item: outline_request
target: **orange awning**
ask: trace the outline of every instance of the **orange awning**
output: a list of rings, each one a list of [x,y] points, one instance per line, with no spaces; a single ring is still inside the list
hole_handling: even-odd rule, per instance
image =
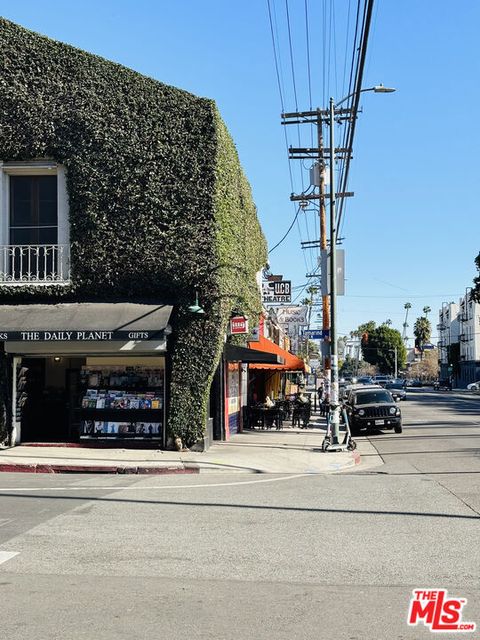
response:
[[[305,364],[303,360],[283,349],[278,345],[272,342],[263,336],[260,336],[258,342],[249,342],[248,344],[249,348],[253,350],[275,354],[279,356],[284,360],[284,364],[249,363],[249,369],[263,369],[285,371],[305,371]]]

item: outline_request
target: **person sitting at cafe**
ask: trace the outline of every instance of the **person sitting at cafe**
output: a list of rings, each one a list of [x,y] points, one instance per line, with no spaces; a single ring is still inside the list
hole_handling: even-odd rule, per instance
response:
[[[308,396],[306,395],[304,390],[300,390],[300,393],[297,395],[296,402],[303,405],[305,404],[309,404],[310,402],[310,400]]]

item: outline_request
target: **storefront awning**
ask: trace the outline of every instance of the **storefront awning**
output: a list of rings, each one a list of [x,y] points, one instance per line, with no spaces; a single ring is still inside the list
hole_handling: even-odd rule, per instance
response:
[[[283,364],[274,364],[254,363],[250,365],[250,369],[270,369],[282,371],[305,371],[305,363],[298,357],[283,349],[278,345],[272,342],[263,336],[259,336],[259,341],[247,343],[251,349],[277,355],[283,359]]]
[[[55,342],[70,342],[132,340],[156,340],[163,339],[173,306],[129,303],[64,303],[58,304],[0,305],[0,341],[40,342],[44,341]]]
[[[251,364],[253,363],[275,365],[284,363],[283,359],[278,355],[244,347],[234,345],[226,343],[224,349],[224,360],[228,362],[241,362]]]

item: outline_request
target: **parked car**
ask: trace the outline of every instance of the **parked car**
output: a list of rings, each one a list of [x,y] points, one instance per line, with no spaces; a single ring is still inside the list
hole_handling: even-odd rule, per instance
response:
[[[394,429],[395,433],[402,433],[402,424],[401,411],[394,399],[390,391],[377,387],[368,387],[358,388],[358,387],[351,390],[346,400],[345,405],[352,435],[359,435],[362,430],[378,428],[385,429]]]
[[[467,389],[469,390],[478,391],[480,390],[480,381],[476,381],[478,382],[474,382],[467,385]]]
[[[452,383],[450,379],[441,379],[436,381],[435,381],[433,385],[434,390],[452,390]]]
[[[411,379],[409,386],[416,387],[422,387],[423,385],[422,381],[418,379],[413,379],[412,381]]]
[[[383,388],[379,385],[371,384],[367,385],[360,383],[356,382],[356,383],[349,384],[340,388],[339,394],[340,396],[340,400],[344,403],[346,402],[351,392],[360,389],[370,388],[377,389]]]
[[[375,375],[372,379],[372,383],[384,387],[386,383],[392,381],[392,377],[388,375]]]
[[[395,401],[407,400],[407,395],[405,387],[405,380],[395,380],[386,383],[385,388],[390,391]]]
[[[372,377],[370,376],[361,376],[357,378],[357,382],[358,384],[369,385],[373,383]]]

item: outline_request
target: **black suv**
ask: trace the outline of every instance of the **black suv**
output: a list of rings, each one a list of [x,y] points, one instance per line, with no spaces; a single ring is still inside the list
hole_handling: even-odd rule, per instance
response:
[[[395,402],[392,395],[388,390],[377,387],[372,387],[368,388],[362,388],[352,389],[349,394],[345,403],[351,431],[353,435],[358,435],[362,429],[394,429],[395,433],[402,433],[402,422],[400,409]]]

